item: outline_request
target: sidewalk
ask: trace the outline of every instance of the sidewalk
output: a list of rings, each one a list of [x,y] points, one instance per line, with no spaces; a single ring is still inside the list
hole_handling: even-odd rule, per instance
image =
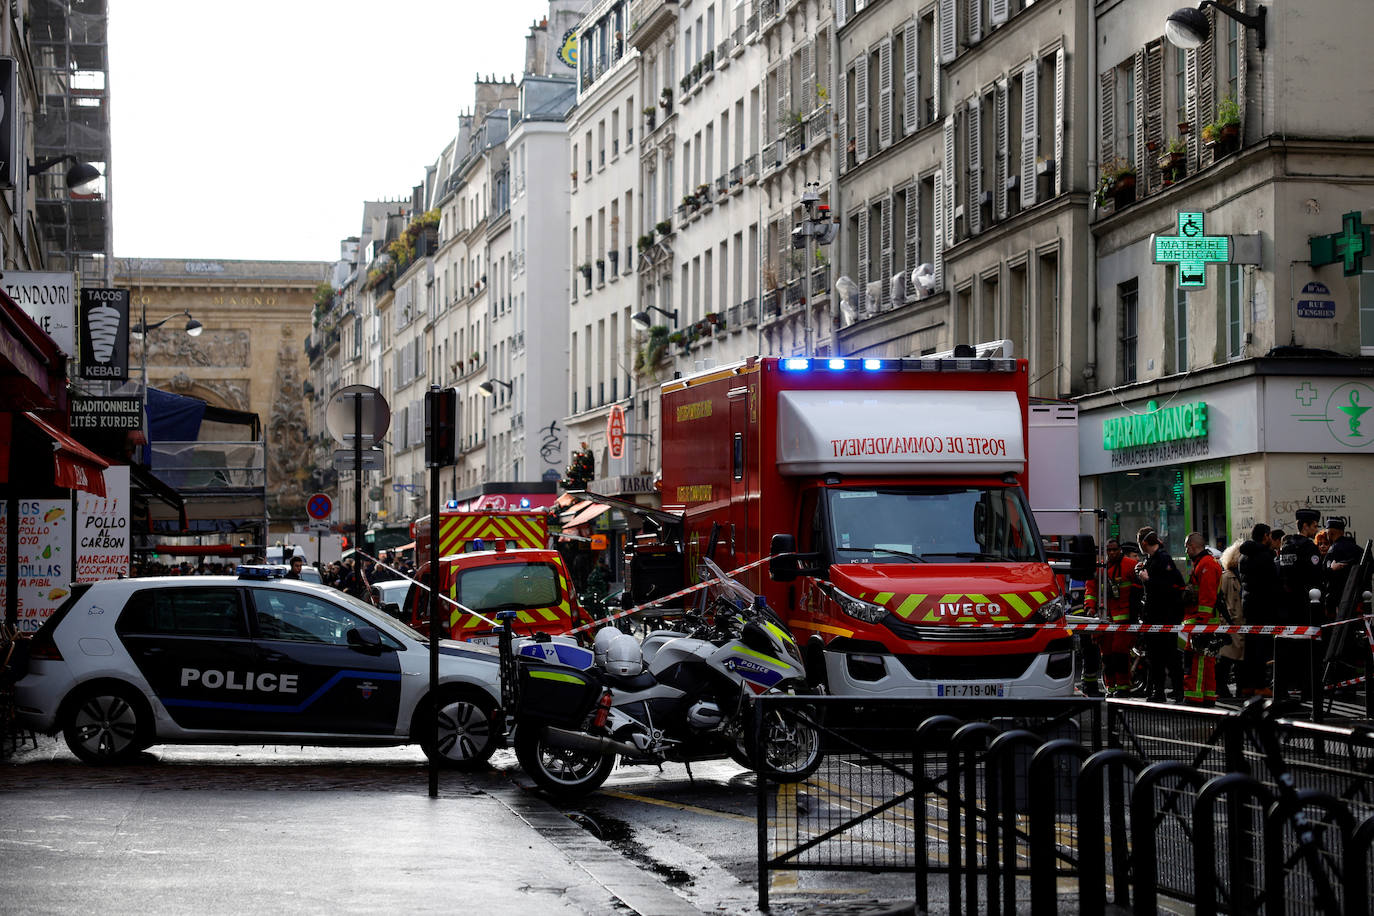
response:
[[[398,907],[415,912],[477,911],[485,915],[637,913],[641,916],[697,916],[699,910],[582,829],[541,798],[511,785],[504,774],[442,774],[440,798],[428,798],[424,769],[407,760],[392,762],[404,750],[334,752],[292,748],[275,762],[273,748],[224,748],[224,759],[184,767],[174,759],[104,771],[82,766],[50,739],[40,739],[40,748],[0,759],[0,900],[6,913],[75,912],[98,900],[101,912],[178,913],[374,912]],[[354,783],[334,760],[388,753],[387,763],[365,765]],[[176,757],[210,750],[180,747]],[[329,773],[322,786],[313,771]]]

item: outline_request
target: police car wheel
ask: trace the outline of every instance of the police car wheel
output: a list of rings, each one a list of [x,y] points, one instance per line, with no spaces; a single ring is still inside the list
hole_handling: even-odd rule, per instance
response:
[[[118,685],[102,685],[85,691],[74,700],[63,734],[66,744],[77,757],[88,764],[109,765],[127,763],[150,744],[149,728],[151,716],[144,701],[130,688]]]
[[[495,749],[494,723],[496,702],[475,688],[450,687],[439,690],[436,739],[435,716],[428,706],[416,715],[421,717],[415,728],[421,747],[430,759],[442,766],[456,769],[471,770],[483,768]]]

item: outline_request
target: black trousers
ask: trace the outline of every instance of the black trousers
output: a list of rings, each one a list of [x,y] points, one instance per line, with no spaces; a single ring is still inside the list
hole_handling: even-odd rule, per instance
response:
[[[1149,691],[1152,696],[1165,694],[1166,675],[1172,686],[1172,692],[1180,699],[1183,694],[1183,673],[1182,658],[1177,645],[1178,636],[1174,632],[1164,634],[1149,634],[1144,636],[1145,652],[1149,666]]]

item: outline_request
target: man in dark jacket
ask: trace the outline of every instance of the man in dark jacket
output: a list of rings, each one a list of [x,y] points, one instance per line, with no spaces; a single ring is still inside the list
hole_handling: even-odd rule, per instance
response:
[[[1329,536],[1331,546],[1323,561],[1325,611],[1328,621],[1341,617],[1339,605],[1350,573],[1360,562],[1362,551],[1354,539],[1346,533],[1345,518],[1331,517],[1326,520],[1325,526]]]
[[[1242,589],[1242,615],[1247,624],[1268,625],[1277,622],[1276,603],[1279,587],[1275,556],[1268,543],[1270,527],[1260,522],[1253,527],[1249,539],[1241,543],[1238,573]],[[1269,685],[1269,665],[1273,656],[1273,636],[1246,636],[1244,656],[1237,671],[1237,685],[1241,696],[1272,695]]]
[[[1279,553],[1278,566],[1281,593],[1282,619],[1278,622],[1289,625],[1308,625],[1322,622],[1316,620],[1310,595],[1311,590],[1322,588],[1321,555],[1312,538],[1319,529],[1320,514],[1317,510],[1304,508],[1295,512],[1297,533],[1285,536]],[[1279,642],[1276,654],[1275,695],[1282,695],[1287,689],[1298,689],[1305,698],[1310,694],[1312,644],[1306,640],[1284,639]]]
[[[1139,531],[1137,540],[1145,560],[1136,567],[1136,576],[1143,583],[1144,599],[1143,623],[1151,624],[1180,624],[1183,619],[1183,578],[1155,531],[1147,526]],[[1174,702],[1183,702],[1183,671],[1177,633],[1146,634],[1144,640],[1149,667],[1149,701],[1164,702],[1166,676],[1172,686],[1171,697]]]

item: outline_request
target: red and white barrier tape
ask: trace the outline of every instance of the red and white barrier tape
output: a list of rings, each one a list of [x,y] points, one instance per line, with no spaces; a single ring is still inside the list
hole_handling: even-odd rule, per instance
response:
[[[1363,683],[1368,679],[1364,675],[1359,677],[1325,685],[1324,688],[1327,691],[1333,691],[1344,687],[1357,686]]]
[[[651,601],[570,630],[569,635],[576,634],[602,625],[701,590],[713,585],[719,580],[711,579],[666,595]],[[725,573],[726,577],[733,577],[738,574],[762,565],[775,557],[767,556]]]
[[[462,612],[472,615],[499,629],[502,624],[473,609],[467,607],[445,595],[441,592],[437,593],[441,602],[448,604]],[[354,552],[373,561],[375,565],[394,573],[404,579],[408,580],[425,591],[430,591],[429,585],[402,572],[389,566],[378,559],[360,550]]]
[[[1080,632],[1118,632],[1156,634],[1173,633],[1193,634],[1200,633],[1216,633],[1230,635],[1250,634],[1308,638],[1314,638],[1320,635],[1321,627],[1317,626],[1190,624],[1128,624],[1106,623],[1069,623],[1067,628]],[[1015,624],[975,624],[967,626],[986,627],[1026,626]]]

